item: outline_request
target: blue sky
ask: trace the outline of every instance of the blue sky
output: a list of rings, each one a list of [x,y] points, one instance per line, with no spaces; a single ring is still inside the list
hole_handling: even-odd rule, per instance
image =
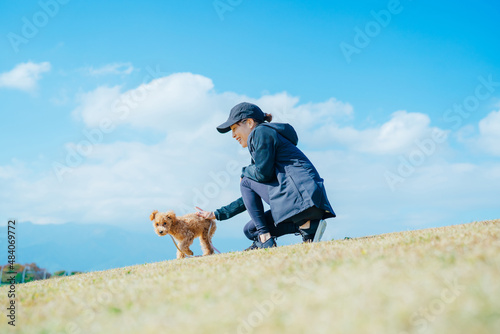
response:
[[[228,136],[220,136],[213,128],[224,120],[231,106],[243,100],[256,102],[279,121],[290,122],[299,131],[300,146],[317,166],[326,183],[331,202],[339,215],[326,230],[330,239],[461,223],[500,217],[500,175],[500,91],[499,24],[500,5],[493,1],[478,2],[392,1],[246,1],[68,1],[0,1],[0,95],[2,119],[0,130],[1,220],[11,217],[39,224],[72,222],[120,225],[130,228],[147,227],[149,212],[155,209],[185,212],[197,203],[212,211],[238,197],[238,173],[227,166],[229,161],[244,167],[250,157]],[[242,238],[241,227],[248,218],[244,213],[218,230],[222,238]],[[348,44],[359,51],[346,57],[340,46]],[[459,115],[452,108],[469,104],[469,110]],[[100,127],[103,120],[110,121],[112,129],[106,132]],[[66,167],[59,176],[55,166]]]

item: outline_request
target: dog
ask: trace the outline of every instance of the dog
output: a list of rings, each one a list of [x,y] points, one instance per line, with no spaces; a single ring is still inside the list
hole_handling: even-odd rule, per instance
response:
[[[207,219],[200,217],[195,213],[187,214],[178,218],[172,210],[165,213],[160,213],[156,210],[151,213],[150,218],[156,233],[160,236],[164,236],[168,234],[172,235],[178,242],[177,259],[183,258],[187,255],[193,256],[193,252],[189,248],[192,244],[195,238],[199,237],[203,255],[210,255],[214,253],[214,249],[211,242],[212,237],[216,230],[216,224],[214,219]]]

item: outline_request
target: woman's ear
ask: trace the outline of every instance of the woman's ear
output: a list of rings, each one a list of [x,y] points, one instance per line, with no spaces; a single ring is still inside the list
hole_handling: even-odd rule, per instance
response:
[[[255,128],[256,124],[257,124],[254,119],[250,118],[246,120],[246,122],[250,129],[251,129]]]

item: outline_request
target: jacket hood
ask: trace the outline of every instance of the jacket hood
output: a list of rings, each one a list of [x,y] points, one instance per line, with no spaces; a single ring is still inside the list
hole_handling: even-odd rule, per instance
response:
[[[295,130],[290,124],[286,123],[263,123],[260,125],[266,126],[272,128],[296,146],[298,142],[298,136]]]

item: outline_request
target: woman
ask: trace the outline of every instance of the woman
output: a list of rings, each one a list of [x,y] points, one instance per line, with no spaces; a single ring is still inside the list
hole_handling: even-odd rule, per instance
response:
[[[321,220],[336,216],[327,198],[322,179],[308,158],[296,147],[298,140],[297,134],[291,125],[282,123],[270,123],[272,115],[264,114],[260,108],[254,104],[243,102],[232,108],[228,120],[216,129],[221,133],[232,131],[232,137],[236,139],[243,148],[248,147],[252,159],[250,165],[242,169],[240,188],[242,197],[232,203],[213,212],[207,212],[197,207],[199,216],[220,220],[228,219],[247,210],[252,220],[245,225],[244,233],[254,243],[247,249],[276,247],[275,238],[289,233],[301,233],[304,242],[312,242]],[[264,211],[262,200],[269,204],[270,210]]]

